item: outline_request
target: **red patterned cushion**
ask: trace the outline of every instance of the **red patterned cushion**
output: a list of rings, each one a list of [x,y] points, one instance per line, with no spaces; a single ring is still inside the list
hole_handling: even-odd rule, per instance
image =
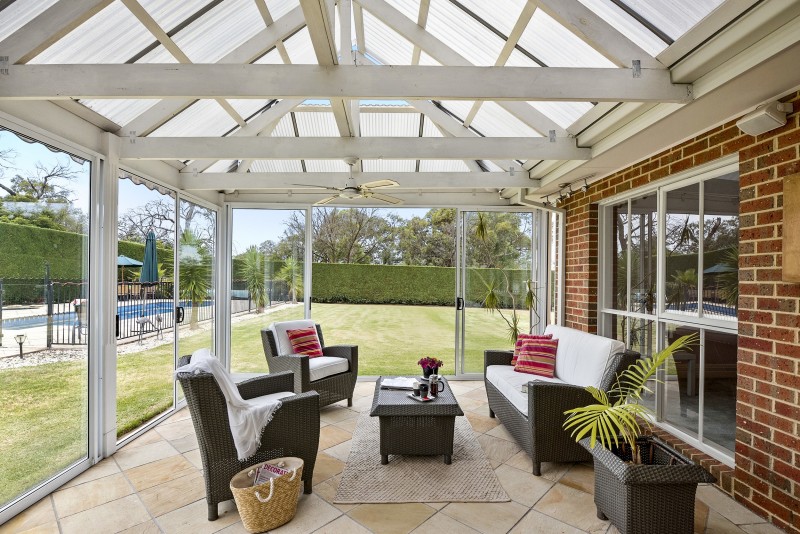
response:
[[[311,328],[288,330],[286,332],[292,347],[292,352],[296,354],[302,354],[307,355],[311,358],[323,356],[322,348],[315,327]]]
[[[555,363],[558,343],[558,339],[540,339],[538,340],[532,340],[522,345],[519,357],[514,369],[516,371],[550,378],[554,377]]]
[[[526,343],[532,340],[547,339],[552,339],[552,334],[538,335],[520,333],[516,342],[514,351],[511,362],[511,365],[516,365],[519,355],[521,346]]]

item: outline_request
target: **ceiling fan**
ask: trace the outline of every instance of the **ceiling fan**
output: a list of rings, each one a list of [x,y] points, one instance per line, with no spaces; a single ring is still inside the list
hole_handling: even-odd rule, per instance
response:
[[[352,174],[353,167],[357,161],[357,158],[346,158],[345,161],[349,166],[349,177],[343,187],[324,187],[326,189],[337,191],[330,196],[315,203],[315,205],[325,205],[339,198],[349,199],[362,198],[368,198],[378,200],[386,203],[395,205],[404,203],[402,199],[380,193],[373,192],[374,189],[386,188],[400,186],[396,181],[387,179],[374,181],[361,184],[357,184]],[[294,184],[309,187],[322,187],[320,186],[305,184]]]

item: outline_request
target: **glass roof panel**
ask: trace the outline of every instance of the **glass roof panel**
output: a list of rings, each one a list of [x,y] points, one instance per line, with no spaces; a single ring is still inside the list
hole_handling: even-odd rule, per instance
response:
[[[274,47],[273,49],[253,63],[260,64],[283,64],[283,61],[280,55]]]
[[[228,103],[245,119],[249,119],[260,110],[267,106],[267,104],[272,100],[250,99],[228,99]]]
[[[183,0],[177,3],[173,0],[138,0],[142,6],[153,18],[164,31],[169,32],[210,3],[211,0]]]
[[[228,0],[218,5],[172,37],[173,40],[194,63],[214,63],[264,28],[262,20],[255,3],[251,0]]]
[[[238,125],[229,115],[216,101],[203,99],[197,102],[151,133],[148,137],[166,137],[221,136]]]
[[[459,0],[461,4],[501,32],[508,37],[517,21],[527,0],[492,0],[490,3],[485,0]]]
[[[236,160],[219,160],[211,165],[210,167],[203,172],[211,173],[214,172],[228,172],[233,166]]]
[[[431,0],[428,22],[426,27],[429,32],[475,65],[484,66],[493,66],[504,45],[504,40],[497,36],[459,8],[446,0]]]
[[[177,63],[178,61],[164,46],[159,44],[158,46],[137,61],[137,63]]]
[[[416,23],[418,19],[420,6],[420,0],[387,0],[387,3],[400,11]]]
[[[416,167],[416,160],[363,160],[362,164],[364,172],[414,172]],[[391,195],[391,190],[386,189],[386,193]],[[391,177],[387,177],[389,180]]]
[[[305,160],[306,172],[348,172],[349,168],[345,162],[341,160]]]
[[[359,113],[361,135],[365,137],[417,137],[419,134],[419,127],[420,115],[417,113],[373,113]]]
[[[56,0],[16,0],[0,12],[0,41],[5,39],[58,1]]]
[[[656,36],[641,24],[609,0],[578,0],[583,4],[594,12],[619,31],[621,35],[628,38],[645,51],[651,55],[655,56],[666,48],[667,44]]]
[[[367,55],[383,64],[394,65],[410,65],[412,57],[413,45],[408,41],[368,12],[365,9],[363,13],[364,25],[365,44]]]
[[[565,129],[571,125],[586,113],[593,108],[592,103],[584,102],[540,102],[529,102],[529,104],[554,121],[560,126]]]
[[[469,168],[465,162],[461,160],[420,160],[420,172],[469,172]]]
[[[154,42],[153,36],[120,1],[116,0],[33,59],[30,63],[48,64],[103,63],[124,63]]]
[[[293,64],[318,64],[307,28],[303,27],[302,29],[284,41],[288,54]]]
[[[472,123],[473,127],[484,135],[490,137],[540,137],[540,134],[525,124],[494,102],[486,101],[481,107]]]
[[[271,136],[276,137],[295,137],[294,127],[291,118],[291,114],[287,114],[283,116],[274,129],[271,133]]]
[[[486,160],[482,160],[482,164],[486,167],[489,172],[506,172],[506,170],[501,168],[501,167],[494,163],[494,162]]]
[[[443,137],[443,135],[439,129],[432,120],[427,117],[425,117],[423,125],[423,133],[422,137]]]
[[[505,66],[516,67],[539,67],[540,65],[530,58],[518,50],[516,49],[512,51],[512,52],[509,58],[506,62]]]
[[[614,64],[559,23],[540,9],[537,9],[525,31],[519,41],[519,45],[542,61],[548,66],[557,67],[617,67]]]
[[[297,125],[299,136],[304,137],[339,137],[339,132],[332,112],[296,112],[294,114]]]
[[[252,162],[250,170],[252,172],[291,172],[302,173],[303,171],[300,160],[256,160]]]
[[[277,20],[293,9],[299,6],[299,0],[266,0],[267,7],[273,19]]]
[[[125,99],[84,99],[79,102],[86,106],[120,126],[127,124],[140,114],[143,113],[160,101],[156,99],[139,99],[135,100]]]
[[[661,0],[626,0],[624,3],[649,22],[675,40],[681,36],[722,3],[724,0],[672,0],[668,2]]]
[[[420,57],[419,65],[426,66],[439,66],[442,64],[424,52],[421,52]]]

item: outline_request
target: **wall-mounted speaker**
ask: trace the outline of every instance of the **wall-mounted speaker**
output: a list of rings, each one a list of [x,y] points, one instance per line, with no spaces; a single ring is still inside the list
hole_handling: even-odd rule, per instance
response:
[[[737,121],[737,125],[742,132],[754,136],[762,134],[786,124],[786,114],[792,112],[793,108],[792,103],[771,102],[760,106]]]

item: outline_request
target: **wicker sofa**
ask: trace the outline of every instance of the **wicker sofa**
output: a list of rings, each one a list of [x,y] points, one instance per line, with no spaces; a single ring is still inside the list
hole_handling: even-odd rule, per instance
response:
[[[325,346],[321,326],[309,320],[298,320],[275,323],[261,330],[262,342],[270,374],[289,370],[294,373],[294,393],[300,393],[314,390],[319,393],[319,403],[321,407],[346,399],[348,406],[352,406],[353,393],[358,375],[358,345],[345,345]],[[293,354],[286,332],[291,329],[306,328],[315,325],[323,352],[324,357],[310,358],[305,355]]]
[[[532,472],[537,476],[541,474],[541,462],[574,462],[591,460],[591,455],[562,428],[565,410],[593,403],[593,397],[585,390],[585,386],[592,385],[607,389],[611,386],[617,374],[636,360],[640,353],[626,350],[622,342],[564,327],[549,325],[545,332],[559,340],[556,358],[554,379],[517,372],[510,364],[513,353],[509,350],[485,350],[484,377],[491,417],[498,417],[520,446],[532,457]],[[522,387],[527,383],[527,394],[522,392]]]

